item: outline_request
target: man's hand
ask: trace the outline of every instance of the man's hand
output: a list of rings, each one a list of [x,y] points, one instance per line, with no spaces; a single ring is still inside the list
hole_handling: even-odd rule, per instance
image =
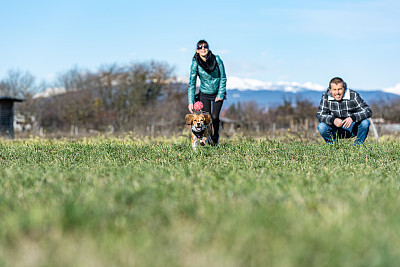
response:
[[[343,128],[349,128],[353,122],[353,119],[351,117],[347,117],[344,121],[343,119]]]
[[[339,128],[343,126],[344,122],[344,121],[339,118],[335,118],[334,122],[333,122],[335,126]]]
[[[215,102],[222,101],[224,99],[217,97],[215,98]]]
[[[194,105],[193,104],[189,104],[188,107],[188,108],[191,114],[192,112],[193,114],[193,109]]]

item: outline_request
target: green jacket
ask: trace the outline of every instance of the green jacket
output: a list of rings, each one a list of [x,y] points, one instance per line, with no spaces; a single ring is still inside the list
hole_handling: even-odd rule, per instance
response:
[[[196,86],[197,79],[197,75],[199,75],[200,81],[200,92],[207,94],[213,94],[217,93],[217,97],[222,98],[220,99],[225,99],[226,91],[226,83],[227,79],[223,63],[219,56],[216,55],[216,59],[218,66],[211,74],[208,74],[202,67],[198,65],[197,61],[193,58],[190,74],[190,78],[188,90],[188,100],[189,104],[193,104],[194,102]]]

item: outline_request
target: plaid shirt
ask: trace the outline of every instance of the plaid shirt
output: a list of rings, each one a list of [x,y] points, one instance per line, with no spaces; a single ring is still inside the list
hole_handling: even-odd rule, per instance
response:
[[[331,93],[327,90],[322,96],[319,108],[318,107],[317,118],[318,122],[323,122],[329,125],[332,125],[335,118],[339,118],[344,119],[350,116],[354,122],[358,122],[363,120],[372,116],[372,111],[366,103],[355,90],[347,89],[342,99],[343,100],[338,101],[333,98]]]

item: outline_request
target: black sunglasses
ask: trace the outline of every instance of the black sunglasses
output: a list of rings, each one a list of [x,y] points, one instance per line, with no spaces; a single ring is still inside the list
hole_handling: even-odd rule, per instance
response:
[[[199,50],[203,49],[201,48],[207,49],[210,47],[207,45],[198,45],[197,48]]]

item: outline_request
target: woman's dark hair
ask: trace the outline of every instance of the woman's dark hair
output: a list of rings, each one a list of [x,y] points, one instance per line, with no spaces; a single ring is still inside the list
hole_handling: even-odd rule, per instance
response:
[[[208,42],[206,40],[202,39],[203,40],[199,40],[197,43],[197,46],[203,44],[209,45],[208,44]]]
[[[197,43],[196,47],[196,51],[194,55],[194,58],[196,58],[197,52],[197,46],[204,44],[209,46],[207,41],[203,39],[201,41],[200,39]]]

